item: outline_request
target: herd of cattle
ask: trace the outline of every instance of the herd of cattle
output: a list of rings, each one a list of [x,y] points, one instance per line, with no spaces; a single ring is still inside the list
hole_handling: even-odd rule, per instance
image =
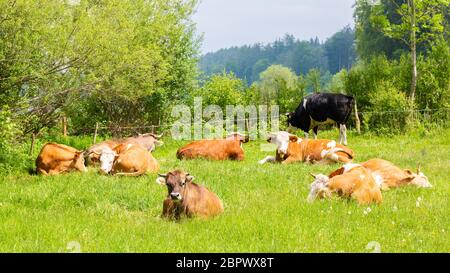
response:
[[[381,203],[383,190],[406,185],[414,185],[420,187],[431,187],[427,177],[418,169],[416,173],[408,169],[403,170],[388,161],[375,158],[359,164],[353,163],[354,153],[351,149],[332,140],[302,138],[285,131],[269,133],[267,141],[277,146],[275,156],[268,156],[257,163],[262,164],[270,162],[285,164],[296,162],[315,163],[343,163],[344,165],[328,175],[312,175],[314,179],[307,200],[312,201],[317,198],[328,198],[335,196],[354,199],[360,204]],[[93,166],[100,165],[101,171],[106,174],[129,176],[137,176],[149,173],[156,173],[159,169],[159,164],[151,153],[155,147],[164,144],[160,141],[161,135],[144,134],[136,137],[109,140],[94,145],[83,152],[62,144],[48,143],[42,148],[36,160],[36,173],[44,175],[53,175],[74,170],[87,171],[85,164]],[[223,211],[223,204],[216,194],[193,182],[194,176],[181,170],[175,170],[164,174],[159,174],[156,182],[167,186],[168,195],[163,204],[163,217],[178,219],[183,216],[197,216],[205,218],[219,214]],[[288,115],[289,124],[301,128],[307,134],[310,129],[314,129],[314,138],[316,137],[318,124],[328,123],[330,119],[340,125],[340,142],[347,142],[345,124],[350,114],[354,98],[342,95],[320,94],[305,97],[295,112]],[[223,139],[205,140],[194,141],[178,149],[176,155],[179,160],[202,158],[212,160],[244,160],[243,144],[249,141],[248,137],[238,133],[234,133]],[[320,109],[327,109],[325,113],[320,113]]]

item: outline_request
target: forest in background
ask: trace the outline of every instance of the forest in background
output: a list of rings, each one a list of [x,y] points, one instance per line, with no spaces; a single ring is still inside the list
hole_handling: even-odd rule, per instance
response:
[[[191,18],[199,2],[195,0],[138,0],[132,1],[110,0],[52,0],[41,2],[30,0],[0,0],[0,165],[14,157],[14,144],[29,140],[32,134],[44,136],[61,133],[60,122],[65,119],[69,134],[80,135],[92,132],[97,123],[109,129],[103,133],[117,135],[133,133],[120,128],[127,127],[172,124],[171,110],[174,105],[183,104],[192,105],[193,96],[202,96],[204,104],[231,105],[279,105],[281,113],[294,110],[304,95],[325,90],[353,95],[357,100],[363,132],[390,134],[406,132],[410,128],[428,129],[438,126],[448,126],[450,102],[450,0],[381,0],[377,2],[357,0],[354,13],[355,29],[346,27],[322,43],[316,39],[300,41],[289,35],[268,45],[259,44],[222,50],[201,57],[199,51],[201,41]],[[199,67],[209,71],[202,72]]]
[[[322,42],[316,37],[306,41],[297,40],[293,35],[287,34],[284,37],[266,45],[258,43],[251,45],[247,45],[218,50],[217,52],[208,53],[202,56],[199,62],[199,66],[206,76],[224,72],[232,72],[238,77],[242,79],[249,85],[259,80],[260,73],[264,71],[270,66],[275,64],[282,65],[289,68],[298,75],[306,75],[311,69],[317,69],[323,74],[324,82],[330,79],[331,75],[336,73],[343,69],[350,69],[356,60],[355,41],[355,35],[354,30],[349,26],[345,26],[342,30],[336,33],[324,42]]]

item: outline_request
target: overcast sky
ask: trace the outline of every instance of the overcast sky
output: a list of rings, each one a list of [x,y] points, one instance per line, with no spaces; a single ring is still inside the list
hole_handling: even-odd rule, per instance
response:
[[[283,37],[285,33],[293,34],[297,39],[309,39],[317,36],[320,40],[324,40],[348,24],[353,25],[353,5],[356,0],[201,0],[193,19],[197,24],[197,31],[204,34],[202,52],[205,53],[228,47],[254,43],[258,42],[267,43]]]

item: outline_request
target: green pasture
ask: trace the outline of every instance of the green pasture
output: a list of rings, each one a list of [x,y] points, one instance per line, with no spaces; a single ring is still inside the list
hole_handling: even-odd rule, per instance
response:
[[[401,167],[415,169],[418,163],[434,187],[430,189],[407,187],[384,192],[382,205],[362,206],[347,200],[324,200],[308,203],[306,199],[312,179],[308,173],[328,173],[339,165],[279,164],[258,165],[257,161],[271,154],[260,150],[261,141],[254,141],[243,145],[247,156],[243,162],[215,162],[203,160],[183,161],[176,159],[175,152],[185,141],[164,140],[165,144],[153,153],[161,165],[161,173],[180,168],[188,171],[196,177],[195,182],[206,186],[217,194],[224,202],[225,210],[223,214],[210,220],[186,219],[179,222],[172,222],[160,218],[163,199],[167,193],[166,188],[155,183],[156,174],[134,178],[106,176],[91,168],[88,173],[73,173],[50,177],[30,175],[26,168],[34,165],[33,159],[45,141],[40,139],[33,156],[12,171],[0,173],[0,252],[68,252],[72,251],[93,252],[373,252],[378,244],[380,252],[450,252],[450,211],[449,207],[450,181],[450,129],[441,129],[425,134],[408,134],[397,136],[378,136],[349,134],[349,145],[356,153],[356,162],[378,157],[392,161]],[[91,137],[69,137],[58,141],[82,149],[91,144]],[[337,130],[319,132],[319,137],[337,139]],[[25,154],[29,146],[25,145],[16,149]]]

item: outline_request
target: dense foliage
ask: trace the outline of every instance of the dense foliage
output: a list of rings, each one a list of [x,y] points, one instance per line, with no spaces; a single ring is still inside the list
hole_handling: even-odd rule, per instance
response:
[[[54,126],[60,115],[68,116],[75,128],[92,128],[97,121],[114,127],[132,124],[144,124],[157,121],[167,112],[167,105],[184,99],[195,86],[196,68],[196,58],[198,43],[190,17],[196,5],[194,0],[181,1],[177,0],[96,1],[92,0],[68,1],[0,0],[0,106],[8,105],[19,120],[24,132],[38,132],[44,127]]]

